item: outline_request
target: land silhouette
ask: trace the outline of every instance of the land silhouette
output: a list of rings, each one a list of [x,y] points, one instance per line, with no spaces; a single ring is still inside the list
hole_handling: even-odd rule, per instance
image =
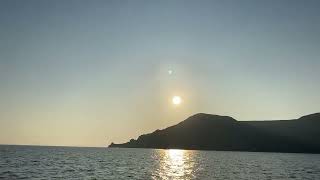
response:
[[[262,121],[238,121],[231,117],[200,113],[192,116],[177,124],[162,130],[157,130],[149,134],[140,135],[137,140],[132,139],[128,142],[121,144],[110,143],[109,147],[126,148],[146,148],[169,149],[181,149],[204,150],[233,151],[248,151],[271,152],[311,153],[320,153],[320,113],[304,116],[298,119],[288,120]]]

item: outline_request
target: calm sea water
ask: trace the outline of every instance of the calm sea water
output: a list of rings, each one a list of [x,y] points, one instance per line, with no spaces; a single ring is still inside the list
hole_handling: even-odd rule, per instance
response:
[[[310,154],[263,153],[241,152],[196,151],[178,150],[133,149],[87,148],[59,147],[14,146],[6,146],[2,145],[0,148],[0,179],[320,179],[320,155]]]

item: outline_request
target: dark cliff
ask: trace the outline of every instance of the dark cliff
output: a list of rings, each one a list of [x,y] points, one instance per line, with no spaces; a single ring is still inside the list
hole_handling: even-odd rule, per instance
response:
[[[109,147],[144,148],[159,148],[164,149],[171,148],[186,149],[209,150],[240,151],[252,151],[275,152],[293,152],[320,153],[320,125],[320,114],[314,114],[302,117],[300,119],[290,120],[268,121],[237,121],[230,117],[198,113],[175,125],[162,130],[157,130],[152,133],[139,136],[137,140],[132,139],[128,142],[123,144],[116,144],[112,143]]]

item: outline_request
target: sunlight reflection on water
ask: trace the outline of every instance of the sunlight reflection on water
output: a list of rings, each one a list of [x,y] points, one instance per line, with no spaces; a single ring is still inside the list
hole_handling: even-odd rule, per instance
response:
[[[220,180],[231,179],[244,180],[251,179],[255,180],[266,179],[319,179],[320,175],[320,154],[271,153],[247,152],[200,151],[192,150],[179,150],[173,149],[169,150],[151,149],[97,148],[55,147],[19,146],[12,146],[0,145],[0,179],[90,179],[153,179],[215,179]]]
[[[159,152],[160,156],[160,160],[159,167],[158,171],[156,171],[158,174],[159,178],[164,179],[179,179],[187,177],[190,177],[187,179],[190,179],[194,177],[192,173],[193,171],[193,167],[194,163],[193,158],[193,151],[182,150],[176,149],[171,149],[169,150],[163,150]]]

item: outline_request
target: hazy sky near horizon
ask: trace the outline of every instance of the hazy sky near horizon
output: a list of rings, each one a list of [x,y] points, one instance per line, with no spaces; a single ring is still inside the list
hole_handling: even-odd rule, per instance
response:
[[[261,0],[179,1],[175,0],[161,1],[129,1],[122,0],[106,1],[70,0],[66,1],[32,0],[25,1],[13,0],[1,0],[0,8],[0,144],[68,145],[73,146],[105,146],[112,142],[124,142],[141,134],[146,133],[175,124],[195,113],[202,112],[231,116],[239,120],[261,120],[298,118],[303,115],[320,111],[320,2],[316,0]],[[177,108],[169,101],[174,95],[182,96],[183,102]]]

